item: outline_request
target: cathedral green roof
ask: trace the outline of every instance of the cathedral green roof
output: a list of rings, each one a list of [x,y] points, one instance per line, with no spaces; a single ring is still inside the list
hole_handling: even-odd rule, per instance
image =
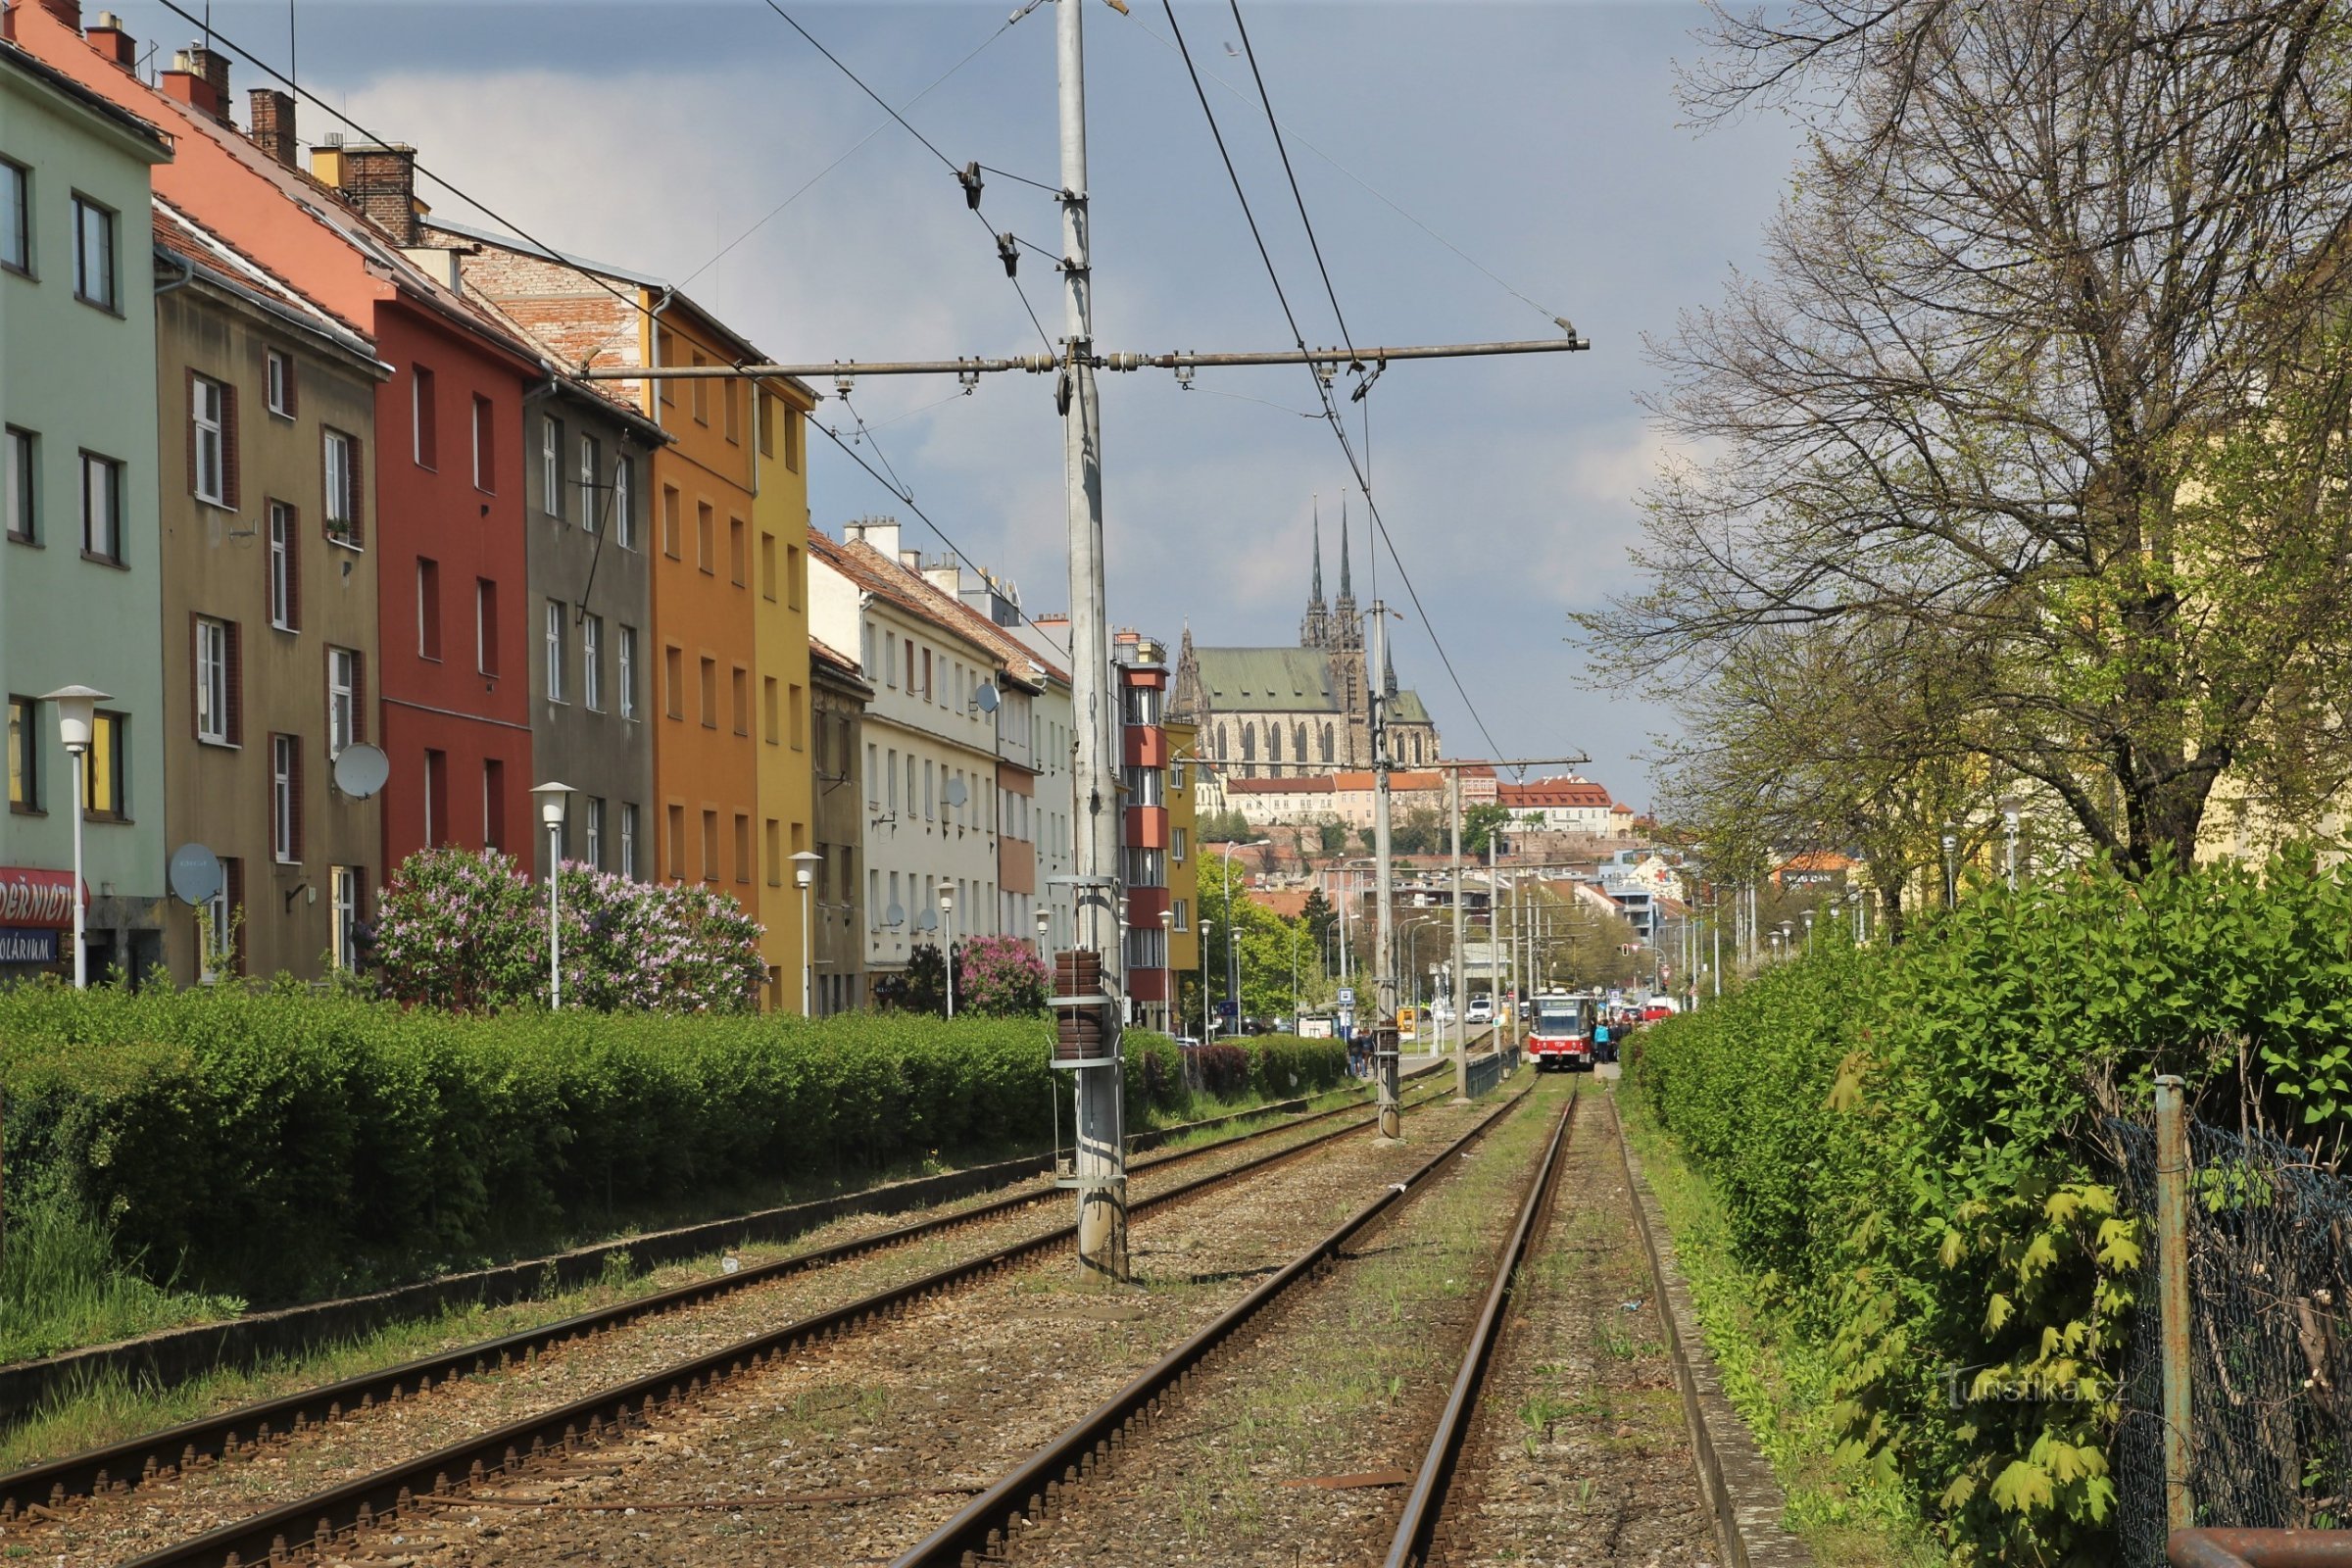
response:
[[[1389,704],[1391,721],[1398,723],[1433,723],[1428,710],[1416,692],[1411,690],[1401,690]]]
[[[1331,685],[1328,655],[1318,649],[1274,647],[1270,648],[1197,648],[1194,656],[1212,710],[1221,712],[1274,711],[1338,712],[1341,705]]]

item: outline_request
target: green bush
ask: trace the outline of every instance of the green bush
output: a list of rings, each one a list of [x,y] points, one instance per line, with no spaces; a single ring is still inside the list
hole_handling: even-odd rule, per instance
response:
[[[1047,1143],[1049,1092],[1066,1092],[1067,1076],[1048,1067],[1053,1026],[1046,1020],[863,1013],[822,1018],[520,1011],[474,1017],[305,992],[72,990],[38,985],[0,991],[0,1083],[11,1207],[36,1200],[93,1219],[150,1278],[265,1302],[360,1288],[469,1263],[614,1211],[783,1180],[866,1172],[937,1152],[952,1157]],[[1282,1097],[1325,1087],[1344,1076],[1344,1056],[1325,1043],[1262,1041],[1252,1086]],[[1130,1123],[1185,1101],[1178,1050],[1163,1036],[1127,1033]]]
[[[1639,1092],[1722,1198],[1733,1247],[1797,1331],[1830,1350],[1853,1451],[1908,1487],[1958,1561],[2085,1565],[2114,1561],[2113,1403],[1982,1400],[1951,1410],[1946,1369],[1971,1369],[1962,1391],[2023,1381],[2111,1391],[2134,1323],[2142,1230],[2120,1206],[2103,1116],[2145,1113],[2156,1072],[2180,1072],[2213,1120],[2254,1119],[2313,1143],[2341,1136],[2352,1091],[2352,873],[2297,851],[2262,867],[2161,868],[2137,881],[2092,869],[1979,893],[1899,947],[1852,951],[1830,939],[1813,957],[1775,967],[1716,1004],[1643,1032],[1630,1066]]]

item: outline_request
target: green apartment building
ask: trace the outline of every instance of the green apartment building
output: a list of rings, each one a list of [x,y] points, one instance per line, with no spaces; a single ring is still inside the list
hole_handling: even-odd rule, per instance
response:
[[[172,157],[169,138],[0,38],[0,688],[7,700],[8,812],[0,816],[0,983],[45,971],[72,974],[73,762],[59,742],[58,712],[41,695],[75,684],[104,691],[89,755],[84,874],[93,981],[119,963],[137,978],[162,960],[166,868],[155,321],[150,170]]]

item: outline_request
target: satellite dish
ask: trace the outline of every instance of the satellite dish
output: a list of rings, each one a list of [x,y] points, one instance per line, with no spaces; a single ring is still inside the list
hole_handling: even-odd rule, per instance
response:
[[[968,792],[961,778],[951,778],[946,785],[945,798],[949,807],[957,808],[963,806],[968,798]]]
[[[938,929],[939,917],[936,911],[926,908],[916,918],[916,929],[927,932]]]
[[[353,742],[345,746],[333,762],[333,778],[338,791],[354,799],[368,799],[382,789],[389,776],[389,760],[380,748],[367,742]]]
[[[204,844],[192,842],[180,847],[171,856],[168,866],[168,879],[171,892],[183,903],[191,906],[202,906],[219,892],[222,881],[222,868],[219,858]]]
[[[992,684],[981,684],[975,691],[973,701],[981,713],[993,713],[1000,706],[1000,695]]]
[[[903,925],[906,920],[906,912],[902,905],[894,901],[887,906],[885,925],[896,927]]]

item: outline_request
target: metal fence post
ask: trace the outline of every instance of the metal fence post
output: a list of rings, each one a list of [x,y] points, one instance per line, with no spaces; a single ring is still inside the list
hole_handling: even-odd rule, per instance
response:
[[[2194,1522],[2188,1471],[2191,1407],[2189,1376],[2190,1305],[2187,1219],[2188,1157],[2182,1079],[2165,1073],[2155,1079],[2158,1272],[2162,1339],[2161,1360],[2166,1513],[2169,1532],[2190,1529]]]

